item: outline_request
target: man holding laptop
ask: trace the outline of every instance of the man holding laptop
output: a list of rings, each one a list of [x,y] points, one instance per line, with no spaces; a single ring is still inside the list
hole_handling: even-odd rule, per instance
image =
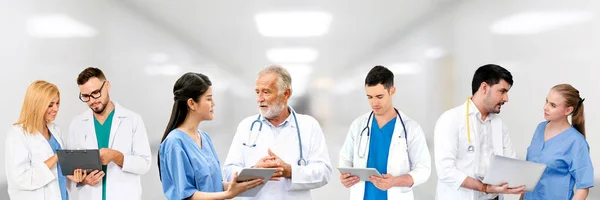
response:
[[[409,118],[403,113],[395,109],[392,104],[392,97],[395,93],[394,80],[394,74],[388,69],[382,66],[375,66],[368,74],[365,80],[366,95],[372,110],[356,119],[351,125],[345,142],[340,152],[339,168],[342,173],[340,179],[344,187],[351,188],[350,199],[378,199],[413,199],[412,187],[426,182],[430,175],[431,167],[431,159],[423,131],[418,123]],[[382,176],[372,176],[367,180],[363,180],[358,177],[369,171],[363,168],[376,169]],[[354,168],[350,170],[357,173],[344,173],[347,169],[343,168]],[[358,173],[361,169],[365,173]]]
[[[436,199],[455,199],[466,200],[503,198],[498,194],[519,194],[524,192],[524,186],[509,189],[507,184],[493,186],[482,183],[483,178],[489,169],[491,158],[495,155],[516,158],[515,153],[512,149],[508,131],[498,114],[503,104],[509,100],[507,94],[513,83],[512,76],[509,71],[497,65],[489,64],[477,69],[472,80],[472,92],[473,96],[469,98],[461,105],[445,112],[439,118],[436,124],[434,134],[434,150],[436,167],[439,180],[437,186]]]

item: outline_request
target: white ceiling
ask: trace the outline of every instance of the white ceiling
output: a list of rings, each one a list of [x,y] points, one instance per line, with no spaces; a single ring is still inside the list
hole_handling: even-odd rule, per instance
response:
[[[367,1],[359,0],[340,0],[318,1],[313,0],[299,1],[282,0],[240,1],[225,0],[219,1],[155,1],[137,0],[124,2],[130,9],[158,25],[170,31],[180,39],[189,43],[202,54],[212,59],[225,69],[236,74],[244,73],[250,75],[241,78],[253,79],[258,69],[272,63],[267,60],[265,53],[267,49],[277,47],[307,47],[316,48],[320,53],[318,59],[310,64],[314,67],[316,73],[311,77],[330,76],[342,69],[356,68],[356,62],[367,60],[375,52],[380,51],[388,44],[400,39],[403,31],[420,18],[434,12],[436,7],[441,6],[449,0],[422,0],[418,1],[398,0]],[[322,36],[305,38],[277,38],[265,37],[259,34],[254,19],[254,15],[260,12],[271,11],[306,11],[309,10],[325,11],[332,14],[332,20],[329,32]]]

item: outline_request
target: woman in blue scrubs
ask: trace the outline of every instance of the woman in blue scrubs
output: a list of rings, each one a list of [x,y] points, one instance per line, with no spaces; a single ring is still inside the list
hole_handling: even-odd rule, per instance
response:
[[[170,119],[162,139],[159,151],[159,172],[165,196],[170,200],[177,199],[230,199],[245,191],[264,183],[261,179],[239,183],[233,181],[229,183],[222,182],[220,163],[210,137],[198,128],[201,121],[214,119],[213,109],[215,105],[212,95],[211,81],[203,74],[190,72],[185,74],[176,81],[173,91],[175,101]],[[233,180],[237,178],[236,174]]]
[[[585,138],[584,111],[583,99],[580,96],[578,90],[568,84],[561,84],[553,87],[548,94],[544,108],[544,117],[547,121],[540,123],[537,127],[527,152],[527,160],[548,165],[534,190],[523,195],[523,199],[550,199],[554,200],[569,199],[587,199],[589,188],[593,187],[594,176],[592,163],[590,157],[589,146]],[[567,117],[572,115],[572,124],[570,124]]]

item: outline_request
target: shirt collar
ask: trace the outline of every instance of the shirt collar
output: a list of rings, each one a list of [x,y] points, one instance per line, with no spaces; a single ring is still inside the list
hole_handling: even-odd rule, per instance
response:
[[[493,113],[489,113],[485,120],[483,120],[481,119],[482,115],[481,113],[474,103],[471,99],[471,98],[468,99],[469,103],[469,115],[475,115],[477,119],[481,122],[486,122],[492,119],[494,115]]]

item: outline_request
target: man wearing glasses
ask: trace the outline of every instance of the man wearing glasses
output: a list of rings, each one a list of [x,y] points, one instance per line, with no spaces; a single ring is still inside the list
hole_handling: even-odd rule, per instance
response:
[[[140,200],[142,192],[140,177],[148,171],[151,163],[151,152],[144,123],[139,115],[121,106],[110,99],[109,93],[111,85],[99,68],[88,67],[78,75],[77,81],[80,91],[79,98],[89,106],[90,110],[79,115],[71,122],[68,135],[66,139],[68,149],[99,149],[102,166],[102,171],[95,170],[89,173],[83,182],[79,184],[73,183],[69,184],[69,192],[71,199],[99,200],[126,199]]]

